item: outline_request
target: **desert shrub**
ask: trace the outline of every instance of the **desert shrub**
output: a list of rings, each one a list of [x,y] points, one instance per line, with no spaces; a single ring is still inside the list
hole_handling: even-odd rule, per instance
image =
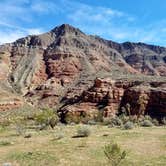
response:
[[[124,160],[127,154],[126,151],[122,151],[120,147],[117,143],[111,144],[111,143],[107,145],[105,145],[104,149],[104,153],[106,157],[107,158],[110,165],[114,166],[118,166],[122,161],[123,160]]]
[[[111,125],[112,123],[112,119],[109,117],[105,118],[103,118],[103,123],[101,124],[106,125]]]
[[[57,123],[58,123],[59,119],[58,115],[51,109],[45,109],[36,114],[35,118],[36,124],[40,125],[44,125],[46,126],[50,125],[53,129],[54,127]]]
[[[129,121],[130,117],[124,114],[120,115],[119,117],[123,124],[124,124]]]
[[[159,121],[156,119],[152,119],[152,123],[156,126],[159,126]]]
[[[166,125],[166,117],[163,117],[161,121],[163,125]]]
[[[16,125],[16,135],[21,136],[25,135],[26,131],[26,129],[24,125],[20,123],[19,123],[17,124]]]
[[[2,141],[4,140],[0,141],[0,146],[5,146],[12,145],[12,143],[8,141]]]
[[[57,133],[53,135],[53,140],[59,140],[63,138],[64,138],[64,133],[62,131],[58,131]]]
[[[129,121],[125,123],[123,128],[127,130],[129,129],[133,129],[134,127],[134,123],[130,121]]]
[[[121,119],[117,116],[115,118],[114,116],[111,120],[111,124],[114,126],[121,126],[123,124]]]
[[[91,132],[89,128],[86,126],[82,126],[78,128],[77,131],[77,136],[80,137],[88,137],[89,136]]]
[[[111,117],[105,118],[103,119],[103,123],[101,124],[105,125],[109,125],[109,127],[121,126],[123,123],[121,119],[117,116],[113,117]]]
[[[152,119],[149,115],[145,115],[144,119],[147,120],[152,121]]]
[[[93,120],[89,120],[87,124],[90,125],[96,125],[96,122]]]
[[[153,125],[153,123],[149,120],[143,120],[145,121],[141,122],[141,126],[146,127],[152,127]]]

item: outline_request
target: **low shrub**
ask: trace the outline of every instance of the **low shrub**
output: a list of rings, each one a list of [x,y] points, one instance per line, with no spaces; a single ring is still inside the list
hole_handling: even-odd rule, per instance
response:
[[[60,132],[58,132],[53,136],[53,140],[59,140],[63,138],[64,138],[64,133],[59,131]]]
[[[143,120],[145,121],[141,122],[141,126],[146,127],[152,127],[153,125],[153,123],[149,120]]]
[[[90,125],[96,125],[96,122],[93,120],[89,120],[87,124]]]
[[[152,123],[156,126],[159,126],[159,121],[156,119],[152,119]]]
[[[78,128],[77,132],[77,136],[80,137],[88,137],[89,136],[91,132],[90,129],[86,126],[82,126]]]
[[[121,119],[117,116],[111,119],[111,124],[114,126],[121,126],[123,123]]]
[[[123,127],[123,129],[127,130],[135,128],[134,127],[134,123],[130,121],[129,121],[125,123]]]
[[[119,117],[123,124],[125,124],[128,120],[129,122],[130,117],[124,114],[120,115]]]
[[[53,129],[58,122],[59,122],[59,118],[57,114],[56,114],[54,110],[50,109],[45,109],[36,114],[35,119],[36,124],[39,125],[43,125],[48,126],[50,125]]]
[[[166,125],[166,117],[163,117],[161,121],[163,125]]]
[[[17,124],[16,125],[16,135],[21,136],[25,135],[26,131],[26,129],[24,125],[20,123],[19,123]]]
[[[145,115],[144,118],[146,120],[152,121],[152,120],[151,116],[147,115]]]

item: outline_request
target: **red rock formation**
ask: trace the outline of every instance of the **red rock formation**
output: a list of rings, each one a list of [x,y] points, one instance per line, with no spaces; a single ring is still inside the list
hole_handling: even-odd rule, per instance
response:
[[[81,111],[87,112],[87,108],[91,114],[95,114],[100,110],[102,110],[104,116],[114,116],[118,111],[122,107],[126,107],[126,104],[130,104],[131,108],[131,114],[142,115],[146,114],[147,113],[153,116],[164,116],[166,112],[166,106],[165,108],[166,102],[166,92],[163,87],[162,83],[157,85],[155,82],[150,84],[154,85],[153,86],[153,87],[149,85],[143,86],[138,84],[142,84],[142,82],[138,82],[132,81],[131,82],[125,81],[116,81],[109,79],[101,79],[97,78],[94,83],[94,86],[88,90],[83,92],[79,98],[81,100],[75,100],[73,105],[66,106],[63,108],[61,108],[62,113],[65,110],[66,115],[69,112],[73,114],[76,114]]]

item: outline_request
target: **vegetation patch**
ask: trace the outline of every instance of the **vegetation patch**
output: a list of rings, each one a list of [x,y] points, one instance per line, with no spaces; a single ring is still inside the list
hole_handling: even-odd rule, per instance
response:
[[[57,159],[55,155],[53,155],[49,152],[39,151],[31,151],[27,152],[17,152],[11,153],[9,154],[8,159],[19,163],[20,164],[25,166],[29,166],[42,165],[40,166],[48,165],[52,165],[52,166],[57,163]]]

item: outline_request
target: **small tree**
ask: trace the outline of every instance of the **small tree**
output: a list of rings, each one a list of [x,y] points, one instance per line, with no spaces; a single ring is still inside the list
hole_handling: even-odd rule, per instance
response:
[[[57,123],[59,120],[59,118],[55,111],[51,109],[45,109],[43,110],[36,115],[35,120],[37,124],[42,125],[48,126],[49,124],[53,129],[54,127]]]
[[[144,94],[141,94],[138,99],[137,102],[139,107],[138,118],[142,115],[144,115],[146,110],[146,106],[148,101],[148,96]]]
[[[117,143],[111,144],[111,143],[107,145],[105,145],[104,149],[104,153],[109,162],[112,166],[117,166],[119,165],[121,161],[125,159],[127,153],[125,152],[127,151],[122,151],[120,147]]]

